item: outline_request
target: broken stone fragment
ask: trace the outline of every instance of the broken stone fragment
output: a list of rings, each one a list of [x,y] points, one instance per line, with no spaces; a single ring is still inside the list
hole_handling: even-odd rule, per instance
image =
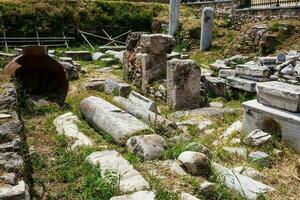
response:
[[[172,36],[164,34],[144,34],[140,36],[140,44],[139,44],[142,48],[143,49],[143,53],[148,53],[156,55],[162,54],[166,54],[171,53],[172,50],[175,44],[175,40]]]
[[[262,166],[269,167],[271,167],[271,163],[269,159],[269,155],[267,153],[259,151],[254,151],[256,152],[251,152],[249,155],[249,159],[250,157],[251,161],[256,163]]]
[[[253,80],[243,79],[245,78],[233,77],[227,77],[226,80],[227,85],[233,88],[239,89],[245,91],[254,93],[255,91],[256,93],[256,84],[257,82]]]
[[[211,172],[210,165],[210,161],[209,159],[205,154],[191,151],[185,151],[179,155],[178,159],[189,173],[193,175],[200,176],[207,176]]]
[[[294,66],[291,64],[289,64],[289,65],[283,68],[280,72],[281,74],[286,75],[293,75],[294,71]]]
[[[86,84],[85,82],[84,88],[87,90],[96,90],[102,92],[104,91],[104,84],[106,79],[91,79],[93,80],[89,80]]]
[[[13,185],[17,185],[18,183],[16,175],[13,173],[5,173],[1,175],[0,176],[0,181],[2,181],[7,184]]]
[[[95,166],[99,166],[101,171],[101,173],[105,178],[105,173],[110,171],[115,173],[120,176],[120,184],[119,182],[120,191],[126,193],[137,191],[150,189],[150,185],[149,184],[141,175],[138,171],[133,168],[133,166],[116,151],[112,150],[113,151],[107,151],[95,152],[90,155],[87,157],[87,161],[94,165]]]
[[[75,80],[79,78],[79,73],[78,75],[79,68],[78,70],[77,66],[74,65],[67,62],[60,62],[61,64],[64,68],[64,70],[66,74],[67,79],[70,80]]]
[[[71,149],[73,149],[79,146],[90,146],[93,144],[92,142],[84,133],[80,132],[76,124],[80,122],[78,118],[73,113],[69,112],[55,118],[55,119],[53,122],[54,126],[55,126],[58,133],[61,134],[62,134],[75,139],[75,142],[72,144]]]
[[[13,186],[1,187],[0,192],[0,199],[3,200],[30,200],[29,192],[28,187],[24,181],[19,181],[19,182],[17,185]]]
[[[126,144],[128,149],[133,152],[137,155],[141,157],[145,160],[151,160],[156,159],[160,157],[163,151],[166,146],[166,142],[164,138],[159,135],[155,134],[151,134],[153,135],[146,135],[134,136],[130,138],[129,139]]]
[[[95,52],[92,56],[92,60],[95,61],[97,61],[105,57],[106,55],[104,53],[100,52]]]
[[[200,190],[202,194],[207,195],[211,194],[211,193],[215,192],[216,186],[216,184],[208,181],[206,181],[200,185]]]
[[[91,96],[83,100],[80,105],[80,111],[88,123],[92,126],[97,130],[104,131],[112,136],[114,141],[119,144],[125,144],[128,138],[142,131],[151,130],[149,126],[123,110],[98,97]]]
[[[185,171],[180,165],[179,161],[173,160],[165,160],[162,164],[163,167],[168,167],[170,170],[171,171],[177,174],[178,175],[183,176],[187,174]]]
[[[115,96],[119,96],[126,97],[130,94],[131,90],[131,86],[130,85],[119,80],[108,78],[110,79],[106,79],[105,84],[104,82],[105,87],[104,89],[105,93],[114,95]]]
[[[180,195],[180,200],[201,200],[192,195],[188,193],[182,192]]]
[[[241,121],[237,121],[235,122],[228,127],[221,137],[222,138],[227,138],[237,132],[241,132],[243,127],[243,125]]]
[[[132,194],[120,196],[118,196],[110,198],[110,200],[155,200],[155,193],[151,191],[140,191],[136,192]]]
[[[82,60],[91,61],[92,59],[92,57],[91,52],[87,51],[66,51],[65,54],[66,57],[70,57],[75,60],[78,59],[78,60]]]
[[[258,171],[250,167],[240,166],[233,168],[233,172],[234,171],[240,174],[248,177],[254,179],[260,179],[264,178],[264,175],[262,174]]]
[[[121,51],[108,50],[104,53],[112,56],[116,59],[117,59],[118,62],[123,63],[123,56],[125,51],[123,51],[125,50]]]
[[[269,192],[274,191],[274,188],[254,180],[246,176],[244,176],[231,170],[216,163],[212,163],[212,165],[216,171],[216,172],[220,174],[221,178],[223,178],[224,182],[224,183],[228,188],[233,190],[237,192],[242,195],[245,199],[250,200],[256,200],[261,194]]]
[[[245,137],[243,142],[248,145],[255,146],[259,146],[268,143],[272,141],[272,136],[270,134],[263,131],[259,129],[257,129],[249,134]]]
[[[8,172],[16,171],[20,171],[24,165],[24,163],[22,157],[15,152],[5,152],[0,154],[0,168],[1,168]]]

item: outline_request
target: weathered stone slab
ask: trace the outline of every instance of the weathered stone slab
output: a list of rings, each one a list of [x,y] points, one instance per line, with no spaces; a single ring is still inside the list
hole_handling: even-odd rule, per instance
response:
[[[160,157],[162,153],[166,146],[166,142],[164,138],[161,136],[156,134],[152,134],[150,135],[146,135],[134,136],[132,137],[128,140],[126,146],[127,144],[128,149],[135,153],[137,155],[141,157],[145,160],[152,160]]]
[[[109,200],[155,200],[155,193],[151,191],[141,191],[128,195],[126,195],[113,197]]]
[[[111,79],[106,79],[105,84],[103,85],[105,85],[104,89],[105,93],[114,95],[115,96],[121,96],[126,97],[130,94],[131,90],[131,86],[130,85],[119,80],[113,79],[109,78]]]
[[[121,51],[126,49],[126,46],[100,46],[99,49],[99,51],[103,53],[104,52],[108,51],[109,50],[117,51]]]
[[[253,179],[259,179],[264,178],[264,175],[262,174],[258,171],[250,167],[240,166],[233,168],[233,171],[240,174],[244,176],[246,176]]]
[[[92,60],[92,56],[90,51],[66,51],[65,54],[66,57],[70,57],[75,60],[77,59],[82,60],[90,61]]]
[[[111,134],[115,142],[122,144],[125,144],[126,140],[130,137],[144,130],[151,129],[147,125],[133,116],[117,107],[102,99],[97,97],[92,96],[83,100],[80,105],[80,111],[87,121],[89,123],[97,130],[104,130],[106,133]]]
[[[252,100],[243,103],[244,110],[243,123],[243,132],[249,133],[257,129],[260,129],[271,134],[280,134],[284,140],[291,144],[294,148],[300,152],[300,132],[299,134],[300,126],[300,113],[294,113],[275,108],[258,103],[257,100]]]
[[[212,163],[213,166],[223,179],[225,184],[228,188],[233,190],[239,193],[246,199],[250,200],[254,200],[258,198],[260,194],[266,193],[267,192],[274,191],[274,189],[273,188],[269,186],[254,180],[246,176],[244,176],[231,170],[216,163]]]
[[[87,161],[96,166],[99,166],[102,174],[105,174],[106,171],[114,171],[120,174],[121,175],[120,182],[120,190],[125,193],[143,190],[146,190],[150,188],[149,184],[141,175],[138,171],[134,169],[132,165],[125,159],[117,152],[117,151],[113,150],[111,151],[107,151],[95,152],[90,155],[87,157]]]
[[[272,141],[272,136],[270,134],[263,131],[259,129],[257,129],[249,134],[245,137],[243,142],[248,145],[255,146],[259,146],[268,143]]]
[[[192,195],[188,193],[182,192],[180,195],[180,200],[201,200]]]
[[[285,83],[274,81],[270,82],[260,83],[257,84],[257,98],[258,102],[266,105],[274,107],[293,112],[300,112],[300,86],[293,85]]]
[[[196,108],[200,106],[200,98],[201,92],[200,94],[201,71],[197,65],[194,61],[188,59],[186,60],[173,59],[168,61],[167,68],[167,102],[173,109],[178,110],[190,108],[191,109]]]
[[[249,92],[256,92],[256,83],[258,82],[251,80],[249,80],[237,77],[227,77],[226,80],[227,85],[234,88]]]
[[[236,75],[236,71],[233,69],[220,69],[218,75],[220,78],[234,77]]]
[[[200,51],[204,51],[210,48],[212,41],[212,37],[213,21],[213,17],[214,11],[212,7],[205,7],[202,11],[202,17],[201,30],[200,47]]]
[[[272,75],[269,77],[259,77],[247,75],[238,75],[238,77],[245,79],[254,81],[259,82],[266,82],[271,80]]]
[[[74,138],[75,140],[71,147],[71,149],[73,149],[79,146],[90,146],[93,144],[92,142],[84,133],[80,132],[76,124],[80,122],[78,118],[73,113],[69,112],[59,116],[56,118],[55,119],[53,123],[56,128],[56,129],[59,134],[63,134],[67,136],[68,137]]]
[[[210,64],[210,67],[216,70],[227,69],[232,69],[228,66],[227,66],[225,61],[223,60],[216,60],[214,63]]]
[[[180,0],[171,0],[169,4],[169,35],[174,36],[178,28],[179,24],[179,20],[180,6]]]
[[[178,159],[187,170],[190,174],[195,175],[208,175],[210,172],[211,171],[210,166],[210,161],[208,157],[205,154],[197,152],[191,151],[184,151],[179,155]]]
[[[271,73],[268,67],[264,66],[254,65],[248,65],[242,64],[244,65],[238,65],[236,68],[236,72],[238,75],[242,75],[258,77],[268,77],[272,74]]]
[[[175,40],[172,36],[164,34],[144,34],[140,36],[140,46],[142,47],[143,51],[143,53],[147,53],[157,55],[162,54],[166,54],[171,53],[172,50],[175,44]]]
[[[3,200],[30,200],[28,189],[28,188],[24,181],[19,181],[18,185],[14,186],[2,187],[0,189],[0,199]]]

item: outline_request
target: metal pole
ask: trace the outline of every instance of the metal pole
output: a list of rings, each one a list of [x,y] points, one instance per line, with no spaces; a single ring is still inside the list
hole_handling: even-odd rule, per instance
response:
[[[102,30],[109,39],[112,40],[114,45],[117,46],[117,45],[107,33],[103,28]]]

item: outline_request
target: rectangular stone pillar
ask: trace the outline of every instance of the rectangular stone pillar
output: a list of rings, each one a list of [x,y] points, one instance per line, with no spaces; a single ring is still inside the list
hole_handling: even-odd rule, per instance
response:
[[[180,0],[170,0],[169,9],[169,35],[174,36],[178,28],[179,24],[180,7]]]
[[[200,96],[201,84],[200,86],[201,78],[201,70],[193,60],[187,59],[185,60],[173,59],[167,62],[167,103],[172,109],[177,110],[188,109],[192,109],[200,107]]]
[[[212,37],[213,19],[213,8],[211,7],[205,7],[202,11],[202,17],[201,30],[200,47],[200,51],[205,51],[209,49],[211,45],[212,41]]]

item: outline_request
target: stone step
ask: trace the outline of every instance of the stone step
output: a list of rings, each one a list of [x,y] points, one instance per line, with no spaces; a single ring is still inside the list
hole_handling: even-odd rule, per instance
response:
[[[240,75],[252,76],[257,77],[263,77],[265,78],[271,76],[269,68],[265,66],[253,65],[248,65],[244,64],[242,65],[238,65],[236,68],[236,73]]]
[[[104,175],[107,170],[111,171],[111,170],[116,172],[120,174],[121,175],[120,180],[120,191],[126,193],[128,193],[136,191],[147,190],[150,188],[149,184],[141,175],[138,171],[133,168],[133,166],[116,151],[114,150],[109,151],[107,150],[108,151],[95,152],[90,155],[87,157],[87,161],[96,166],[99,166],[102,174]]]
[[[80,105],[80,110],[82,114],[88,123],[96,129],[104,131],[112,136],[114,141],[119,144],[124,145],[129,137],[133,136],[139,132],[147,130],[151,130],[149,126],[123,110],[100,98],[94,96],[90,96],[82,101]]]
[[[246,199],[250,200],[254,200],[258,198],[260,194],[266,193],[267,192],[274,191],[275,189],[269,186],[254,180],[248,177],[235,172],[236,171],[227,168],[216,163],[212,163],[213,167],[215,168],[216,172],[220,174],[224,181],[224,183],[228,188],[233,190],[239,193]]]
[[[75,142],[72,144],[71,149],[74,149],[75,147],[82,146],[91,146],[93,143],[84,133],[80,132],[76,124],[80,122],[77,116],[75,116],[72,112],[68,112],[66,113],[55,118],[55,119],[53,122],[54,126],[55,126],[58,133],[61,134],[62,134],[75,139]]]

